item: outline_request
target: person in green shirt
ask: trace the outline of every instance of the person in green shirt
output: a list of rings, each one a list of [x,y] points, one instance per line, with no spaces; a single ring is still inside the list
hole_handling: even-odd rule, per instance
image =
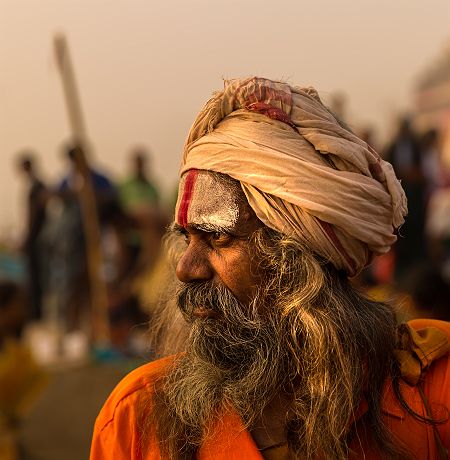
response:
[[[143,149],[139,148],[132,151],[131,158],[132,172],[130,176],[121,183],[119,187],[120,200],[125,210],[132,213],[144,211],[158,206],[160,197],[158,190],[150,178],[149,169],[149,154]]]

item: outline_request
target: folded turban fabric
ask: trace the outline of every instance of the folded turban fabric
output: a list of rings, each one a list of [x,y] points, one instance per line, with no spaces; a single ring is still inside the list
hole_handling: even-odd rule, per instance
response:
[[[406,197],[391,165],[381,159],[373,149],[342,125],[322,103],[314,88],[292,87],[285,83],[254,77],[246,79],[225,81],[224,91],[216,93],[206,104],[195,121],[186,140],[180,175],[191,169],[210,170],[226,174],[239,181],[251,207],[262,222],[269,227],[304,242],[315,252],[351,276],[355,275],[370,262],[374,254],[385,254],[396,240],[396,231],[402,224],[407,211]]]

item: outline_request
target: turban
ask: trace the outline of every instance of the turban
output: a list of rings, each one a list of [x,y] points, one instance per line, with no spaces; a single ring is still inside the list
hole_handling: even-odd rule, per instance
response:
[[[374,150],[340,123],[322,103],[314,88],[292,87],[285,83],[254,77],[246,79],[225,81],[224,90],[215,94],[206,104],[192,126],[185,145],[180,175],[191,169],[209,170],[226,174],[239,181],[251,207],[262,222],[269,227],[303,242],[320,256],[351,276],[355,275],[370,262],[374,254],[385,254],[396,240],[396,231],[402,224],[407,211],[406,198],[390,164],[382,160]]]

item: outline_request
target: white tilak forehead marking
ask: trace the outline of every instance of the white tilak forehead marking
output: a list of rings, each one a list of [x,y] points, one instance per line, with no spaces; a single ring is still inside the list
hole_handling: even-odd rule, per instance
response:
[[[233,187],[228,186],[213,175],[204,171],[199,171],[195,185],[194,191],[188,211],[188,225],[197,225],[211,231],[233,229],[236,225],[240,216],[239,206],[236,194]],[[180,195],[182,195],[184,184],[184,180],[180,187]]]

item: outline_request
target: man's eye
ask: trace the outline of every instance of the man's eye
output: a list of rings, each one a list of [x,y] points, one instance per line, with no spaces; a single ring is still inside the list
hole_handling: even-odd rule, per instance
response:
[[[212,232],[210,235],[210,239],[212,243],[213,244],[217,246],[222,246],[227,244],[231,242],[232,238],[232,236],[226,233],[218,232]]]

